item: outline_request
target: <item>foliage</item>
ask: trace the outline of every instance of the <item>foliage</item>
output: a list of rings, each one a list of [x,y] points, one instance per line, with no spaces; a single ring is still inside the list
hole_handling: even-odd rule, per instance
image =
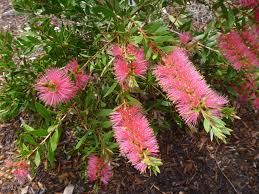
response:
[[[79,152],[82,156],[82,160],[86,160],[91,154],[97,154],[109,162],[118,149],[113,137],[109,115],[121,106],[127,105],[131,106],[136,105],[141,106],[156,134],[169,129],[176,124],[181,129],[184,124],[175,108],[158,84],[152,72],[155,65],[163,65],[163,58],[177,47],[186,49],[190,59],[212,89],[231,100],[235,98],[237,94],[232,86],[241,83],[243,76],[247,74],[247,70],[236,71],[227,61],[217,47],[217,37],[233,30],[243,29],[247,24],[254,26],[254,10],[248,7],[243,8],[228,1],[217,1],[201,2],[202,8],[206,12],[212,12],[211,18],[200,21],[195,20],[195,12],[190,13],[186,8],[192,3],[186,1],[146,0],[137,0],[133,1],[123,0],[89,0],[85,1],[73,0],[40,0],[13,0],[13,5],[16,10],[29,16],[29,22],[20,35],[13,36],[10,32],[0,32],[0,68],[4,81],[0,89],[0,119],[7,119],[21,117],[23,132],[19,134],[18,143],[21,156],[28,159],[37,167],[44,163],[46,167],[55,167],[55,154],[59,148],[59,142],[65,130],[73,133],[76,138],[76,144],[67,149],[67,154],[73,155]],[[40,101],[34,87],[39,76],[51,68],[63,68],[73,59],[77,60],[81,69],[91,76],[87,86],[68,102],[54,107],[46,106]],[[130,44],[134,44],[138,48],[143,48],[145,59],[149,61],[149,67],[145,77],[132,77],[131,83],[128,89],[123,88],[115,79],[113,65],[116,61],[112,51],[115,44],[124,49]],[[223,117],[217,117],[204,110],[200,113],[203,117],[196,127],[202,128],[213,137],[225,141],[226,135],[230,135],[231,128],[226,127],[230,120],[235,117],[234,109],[225,107],[222,111]],[[179,40],[180,32],[187,32],[191,34],[191,40],[184,43]],[[160,171],[157,166],[161,165],[161,160],[151,157],[155,162],[145,161],[154,165],[155,173]],[[27,115],[32,115],[32,121],[26,121]],[[127,60],[131,61],[130,56]],[[192,130],[194,126],[190,126]]]

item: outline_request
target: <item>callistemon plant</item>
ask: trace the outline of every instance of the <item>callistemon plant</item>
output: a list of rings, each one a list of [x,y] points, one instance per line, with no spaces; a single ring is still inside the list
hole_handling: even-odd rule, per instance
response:
[[[163,58],[163,65],[156,66],[154,70],[154,74],[162,88],[167,94],[169,99],[175,104],[180,116],[184,119],[185,123],[191,126],[195,125],[202,114],[204,121],[204,125],[206,132],[210,133],[212,139],[214,135],[221,140],[225,141],[225,135],[229,135],[231,130],[225,127],[225,123],[221,120],[220,121],[222,108],[229,102],[225,98],[219,95],[208,86],[202,76],[198,72],[195,68],[193,64],[189,61],[185,51],[177,47],[172,53]]]
[[[112,122],[116,140],[119,145],[121,154],[129,160],[136,169],[143,173],[145,172],[147,168],[151,169],[156,175],[159,171],[158,165],[159,167],[162,163],[161,160],[157,157],[159,152],[159,148],[155,137],[152,128],[150,128],[148,121],[145,116],[141,113],[139,108],[136,106],[122,106],[110,116]]]
[[[131,44],[129,44],[126,48],[122,48],[116,45],[113,46],[113,54],[115,58],[114,69],[115,76],[120,85],[125,89],[129,87],[133,87],[137,86],[134,75],[135,76],[142,77],[146,74],[148,67],[149,63],[145,58],[144,50],[142,48],[138,48]]]
[[[35,86],[35,88],[38,92],[40,100],[41,100],[47,105],[54,106],[60,103],[66,102],[72,98],[74,96],[75,92],[75,88],[69,77],[64,70],[60,69],[50,69],[46,71],[46,73],[39,78]]]

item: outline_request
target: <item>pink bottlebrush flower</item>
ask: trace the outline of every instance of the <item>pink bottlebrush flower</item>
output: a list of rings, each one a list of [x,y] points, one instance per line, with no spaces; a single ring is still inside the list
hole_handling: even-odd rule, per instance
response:
[[[111,171],[111,166],[105,163],[104,163],[103,159],[98,157],[94,155],[90,155],[89,157],[87,173],[88,177],[90,182],[96,181],[99,177],[104,184],[108,184],[110,178],[112,174]]]
[[[127,87],[125,86],[126,80],[130,72],[130,68],[129,70],[128,65],[126,60],[123,56],[122,50],[119,46],[115,45],[113,47],[113,54],[115,58],[114,69],[115,76],[117,80],[122,87]]]
[[[119,46],[115,45],[113,45],[113,56],[116,57],[122,57],[123,53],[122,55],[122,50]]]
[[[133,71],[133,74],[137,76],[144,76],[146,73],[148,69],[149,63],[145,58],[145,54],[143,49],[140,48],[136,48],[134,45],[130,44],[129,44],[127,48],[127,53],[135,57],[131,64],[131,67]]]
[[[143,49],[137,49],[134,45],[130,44],[127,47],[125,55],[123,55],[122,50],[121,48],[116,45],[114,45],[113,50],[113,54],[115,57],[114,69],[116,78],[117,80],[123,88],[127,88],[128,83],[128,79],[132,74],[136,76],[143,76],[145,75],[148,68],[149,62],[145,59],[145,55]]]
[[[257,91],[256,79],[254,75],[253,74],[247,75],[249,77],[245,78],[244,83],[243,83],[238,86],[234,86],[233,89],[239,94],[238,99],[238,100],[240,103],[244,103],[249,101],[252,102],[252,103],[257,110],[258,106],[258,95],[259,93]]]
[[[71,99],[74,95],[75,89],[74,90],[75,87],[68,76],[67,77],[66,72],[60,69],[49,69],[44,75],[39,78],[34,88],[38,91],[39,97],[46,105],[54,106],[60,103],[66,102]]]
[[[24,161],[22,161],[18,162],[13,163],[13,165],[12,166],[14,170],[12,171],[14,172],[12,172],[16,179],[20,182],[24,182],[29,174],[29,167],[28,163]]]
[[[259,61],[257,57],[244,43],[241,37],[236,31],[229,32],[231,33],[221,35],[218,39],[218,46],[221,50],[224,56],[228,59],[235,69],[240,70],[238,69],[244,68],[248,68],[252,66],[259,66]]]
[[[28,171],[24,169],[17,169],[13,171],[13,174],[18,181],[20,182],[24,182],[26,179],[28,175]]]
[[[127,47],[127,53],[131,55],[135,55],[136,51],[136,47],[132,44],[129,44]]]
[[[192,36],[191,36],[190,32],[182,32],[184,33],[180,33],[179,37],[180,41],[182,44],[186,44],[192,40]]]
[[[148,69],[149,63],[145,58],[145,55],[143,49],[140,49],[135,52],[135,59],[131,64],[131,66],[133,70],[134,75],[139,76],[144,76],[146,73]]]
[[[100,173],[102,176],[101,175],[101,180],[104,184],[108,184],[109,181],[111,176],[112,176],[112,170],[111,166],[107,164],[103,164],[103,165],[102,169]]]
[[[255,8],[255,7],[259,5],[259,1],[257,0],[239,0],[239,2],[242,6],[247,7]]]
[[[242,38],[244,42],[250,49],[254,54],[259,55],[259,34],[258,34],[253,30],[254,28],[250,29],[247,25],[244,31],[240,33]]]
[[[140,111],[136,105],[131,107],[121,107],[110,116],[114,131],[116,140],[119,145],[121,154],[125,157],[127,157],[134,167],[142,173],[146,171],[147,165],[144,161],[145,154],[152,156],[156,156],[158,154],[159,150],[156,138],[155,137],[153,131],[149,126],[148,120],[146,118]]]
[[[73,74],[75,81],[76,92],[83,89],[85,87],[89,80],[89,76],[87,75],[80,69],[78,64],[76,60],[71,61],[66,67],[66,70],[70,71]]]
[[[250,96],[252,96],[254,87],[255,86],[254,83],[249,80],[244,80],[246,81],[237,87],[233,87],[234,90],[239,94],[238,99],[239,102],[244,103],[248,101]]]
[[[118,82],[122,85],[124,84],[126,80],[130,70],[129,69],[127,63],[124,59],[119,57],[120,58],[114,59],[116,60],[114,66],[115,75]]]
[[[155,67],[154,73],[160,85],[167,94],[170,100],[175,104],[178,111],[187,124],[195,125],[198,119],[200,112],[201,108],[209,110],[216,116],[220,116],[221,109],[228,101],[224,97],[220,96],[215,92],[208,86],[203,78],[197,71],[186,55],[185,51],[177,48],[169,55],[164,58],[165,65]]]

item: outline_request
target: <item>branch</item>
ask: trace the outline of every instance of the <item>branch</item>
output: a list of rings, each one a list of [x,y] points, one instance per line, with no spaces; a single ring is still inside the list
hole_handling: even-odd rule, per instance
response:
[[[58,124],[57,127],[53,128],[49,133],[41,142],[29,155],[27,155],[26,159],[27,157],[27,159],[33,155],[41,146],[42,145],[48,140],[55,131],[57,128],[58,127],[60,126]],[[65,114],[60,120],[60,122],[64,120],[66,116]]]

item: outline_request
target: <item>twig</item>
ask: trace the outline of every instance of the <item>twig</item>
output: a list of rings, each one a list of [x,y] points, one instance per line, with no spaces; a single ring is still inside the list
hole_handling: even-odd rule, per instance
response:
[[[216,158],[216,155],[214,159],[218,168],[222,174],[227,180],[237,194],[240,194],[239,190],[238,192],[234,185],[222,170],[218,164],[218,162]]]
[[[154,183],[151,187],[151,190],[153,186],[156,190],[157,190],[163,194],[167,194],[166,193],[161,191]]]
[[[97,54],[98,54],[104,50],[115,38],[112,39],[112,40],[107,43],[99,50],[91,57],[90,58],[80,69],[82,69],[89,63],[96,58]]]
[[[211,48],[199,42],[197,42],[197,44],[203,47],[208,49],[209,50],[219,53],[219,51]]]

